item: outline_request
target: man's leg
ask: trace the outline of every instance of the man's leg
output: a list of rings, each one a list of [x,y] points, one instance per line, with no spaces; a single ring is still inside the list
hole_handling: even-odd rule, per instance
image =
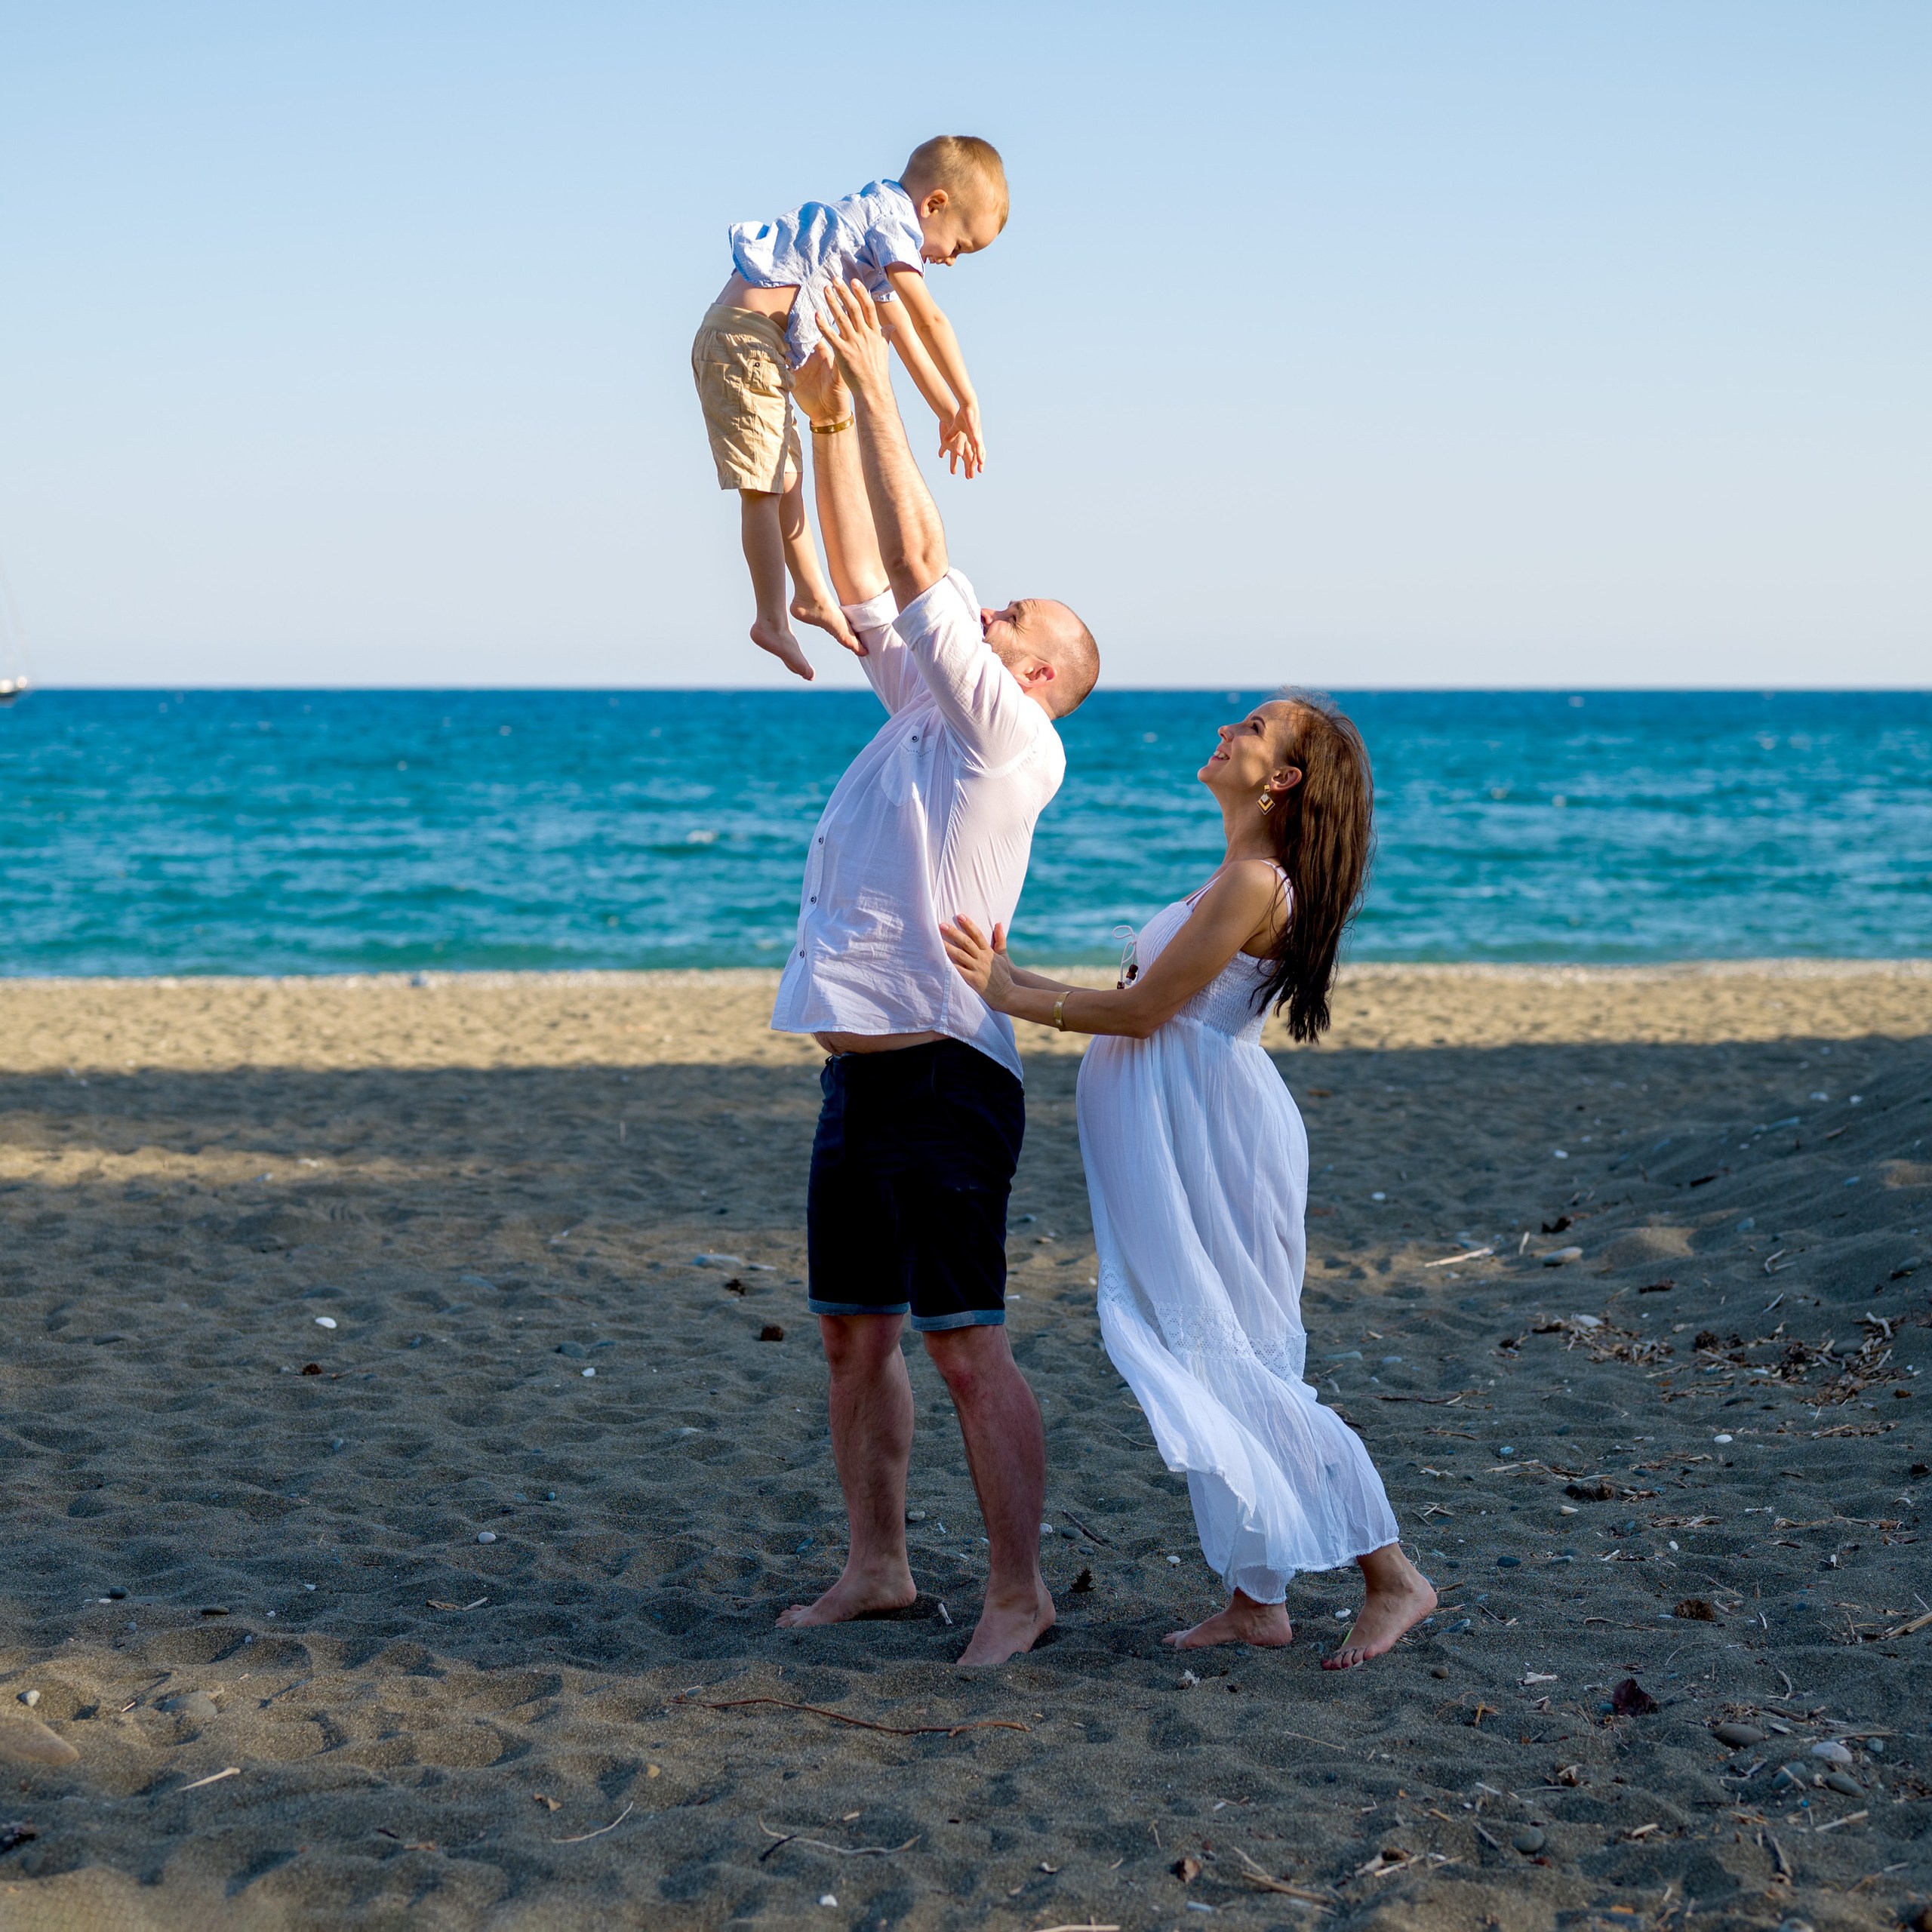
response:
[[[990,1575],[980,1619],[961,1663],[995,1665],[1029,1648],[1054,1621],[1054,1609],[1037,1561],[1045,1488],[1045,1451],[1041,1417],[1032,1390],[1014,1362],[1003,1325],[978,1324],[926,1333],[923,1339],[955,1401],[971,1472],[986,1527],[990,1549]]]
[[[903,1315],[820,1316],[822,1339],[830,1372],[829,1411],[833,1450],[848,1512],[849,1553],[841,1577],[811,1605],[792,1605],[777,1620],[781,1627],[820,1625],[909,1605],[917,1595],[909,1564],[905,1533],[905,1501],[915,1414],[909,1380],[899,1344]]]

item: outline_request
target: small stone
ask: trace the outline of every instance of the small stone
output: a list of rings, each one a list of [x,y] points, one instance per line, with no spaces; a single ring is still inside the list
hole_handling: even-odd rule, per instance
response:
[[[1580,1246],[1569,1246],[1546,1253],[1542,1257],[1543,1266],[1552,1267],[1563,1266],[1580,1260],[1584,1252]]]
[[[1719,1620],[1715,1606],[1708,1600],[1696,1598],[1688,1598],[1679,1601],[1675,1606],[1672,1614],[1678,1620],[1715,1623]]]
[[[1504,1568],[1520,1567],[1521,1558],[1512,1555],[1504,1555],[1498,1556],[1496,1560],[1497,1567]]]
[[[909,1523],[923,1522],[927,1520],[928,1512],[921,1509],[908,1508],[905,1513],[905,1520]]]
[[[174,1696],[163,1700],[159,1706],[164,1712],[198,1720],[211,1719],[220,1715],[218,1708],[211,1696],[205,1690],[197,1690]]]
[[[326,1315],[314,1317],[315,1324],[328,1330],[334,1330],[338,1325],[335,1318]]]
[[[1514,1848],[1525,1856],[1531,1856],[1543,1850],[1546,1843],[1546,1833],[1538,1827],[1529,1825],[1513,1833],[1511,1842]]]
[[[494,1543],[497,1539],[497,1534],[494,1531],[485,1530],[478,1532],[475,1539],[479,1544],[488,1544]]]
[[[313,1361],[304,1365],[300,1372],[303,1376],[320,1376],[323,1372],[320,1364]]]
[[[41,1694],[38,1689],[29,1689],[20,1694],[19,1701],[30,1709],[36,1706],[40,1700]]]
[[[1744,1749],[1765,1743],[1768,1734],[1755,1726],[1746,1723],[1727,1721],[1713,1726],[1713,1734],[1719,1742],[1734,1749]]]
[[[38,1719],[23,1716],[0,1720],[0,1758],[15,1763],[52,1767],[66,1766],[78,1760],[78,1752]]]
[[[1814,1743],[1810,1748],[1812,1755],[1837,1766],[1849,1766],[1854,1762],[1853,1753],[1843,1744],[1828,1739]]]
[[[597,1371],[594,1367],[586,1366],[580,1372],[583,1378],[594,1378]]]
[[[1430,1674],[1433,1678],[1444,1680],[1449,1678],[1451,1674],[1450,1669],[1445,1665],[1438,1664],[1432,1667]]]
[[[558,1345],[555,1352],[568,1358],[582,1359],[588,1355],[589,1351],[584,1345],[573,1340],[565,1340]]]
[[[785,1337],[785,1331],[780,1324],[768,1323],[761,1326],[758,1339],[762,1342],[782,1342]]]
[[[1835,1769],[1826,1774],[1823,1781],[1826,1787],[1844,1795],[1856,1797],[1863,1795],[1863,1789],[1850,1775],[1844,1771]]]

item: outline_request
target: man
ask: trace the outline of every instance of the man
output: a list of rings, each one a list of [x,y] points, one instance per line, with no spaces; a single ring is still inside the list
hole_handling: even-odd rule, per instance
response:
[[[831,577],[889,719],[845,773],[817,825],[806,869],[798,932],[777,999],[774,1029],[812,1033],[828,1052],[808,1197],[810,1295],[829,1367],[832,1442],[848,1506],[851,1547],[842,1575],[817,1601],[785,1611],[781,1626],[826,1624],[905,1607],[915,1599],[903,1526],[914,1404],[899,1340],[908,1317],[952,1393],[991,1549],[988,1592],[964,1663],[996,1664],[1029,1648],[1054,1619],[1037,1557],[1044,1491],[1044,1443],[1038,1408],[1004,1335],[1004,1213],[1025,1124],[1020,1066],[1010,1021],[990,1011],[949,965],[939,924],[963,911],[983,924],[1009,924],[1023,881],[1034,823],[1060,783],[1066,759],[1052,722],[1081,702],[1097,676],[1098,652],[1085,626],[1064,605],[1032,598],[986,611],[947,559],[943,525],[909,449],[891,385],[886,340],[869,296],[833,285],[822,323],[844,384],[820,357],[796,377],[798,400],[812,423],[816,489]]]

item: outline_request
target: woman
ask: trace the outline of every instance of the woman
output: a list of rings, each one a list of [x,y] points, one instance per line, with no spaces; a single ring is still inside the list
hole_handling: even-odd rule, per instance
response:
[[[1285,1008],[1293,1037],[1312,1042],[1325,1029],[1340,939],[1359,900],[1370,847],[1372,789],[1367,755],[1355,727],[1325,698],[1289,692],[1219,731],[1220,746],[1197,775],[1221,806],[1227,840],[1224,861],[1205,886],[1150,921],[1117,990],[1078,989],[1011,966],[998,928],[988,940],[964,918],[941,929],[953,963],[991,1006],[1018,1018],[1103,1036],[1085,1057],[1078,1081],[1078,1115],[1100,1260],[1099,1310],[1106,1349],[1146,1412],[1165,1463],[1186,1473],[1204,1553],[1232,1593],[1225,1610],[1165,1641],[1182,1649],[1230,1642],[1284,1646],[1293,1639],[1285,1591],[1294,1573],[1360,1565],[1367,1598],[1347,1637],[1324,1666],[1346,1669],[1383,1653],[1436,1605],[1435,1592],[1401,1552],[1383,1487],[1360,1439],[1302,1378],[1307,1339],[1299,1315],[1308,1152],[1300,1116],[1259,1041],[1266,1008]]]

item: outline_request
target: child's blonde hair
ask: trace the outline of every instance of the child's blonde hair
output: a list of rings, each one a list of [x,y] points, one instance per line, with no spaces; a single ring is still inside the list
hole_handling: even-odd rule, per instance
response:
[[[978,137],[949,134],[928,139],[914,149],[902,172],[902,182],[916,202],[934,189],[941,189],[972,209],[996,214],[1001,230],[1007,221],[1011,202],[1001,157],[992,143]]]

